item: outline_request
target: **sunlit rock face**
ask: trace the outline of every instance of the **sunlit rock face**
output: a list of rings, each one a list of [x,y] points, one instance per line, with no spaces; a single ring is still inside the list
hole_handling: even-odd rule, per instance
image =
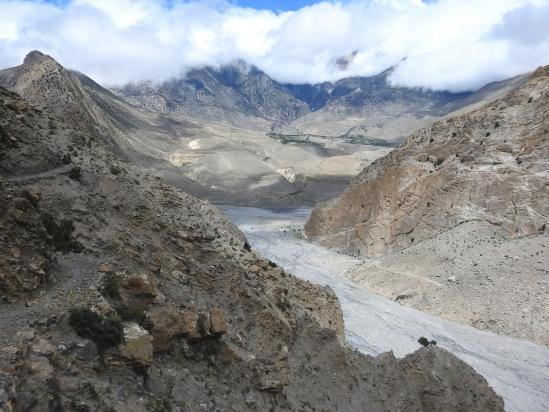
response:
[[[549,66],[537,70],[525,84],[501,98],[475,111],[435,123],[412,134],[404,144],[366,168],[336,201],[314,210],[306,226],[306,236],[324,245],[338,248],[348,253],[371,256],[404,248],[468,221],[488,221],[495,231],[510,237],[530,235],[546,229],[549,211],[548,161],[549,155]]]

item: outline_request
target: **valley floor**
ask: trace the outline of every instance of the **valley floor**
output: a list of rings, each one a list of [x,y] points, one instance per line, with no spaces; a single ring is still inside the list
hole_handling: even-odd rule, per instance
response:
[[[309,281],[331,287],[337,294],[343,309],[347,342],[364,353],[377,354],[391,350],[399,357],[418,349],[417,339],[421,336],[436,340],[440,346],[448,350],[468,363],[487,379],[492,386],[505,400],[507,411],[543,411],[549,400],[549,349],[530,342],[479,330],[462,324],[452,322],[421,312],[384,298],[361,287],[346,277],[364,269],[364,263],[360,260],[325,249],[303,240],[300,233],[310,211],[306,209],[287,209],[282,211],[226,206],[224,210],[245,234],[254,248],[296,276]]]
[[[466,324],[477,328],[532,341],[549,347],[549,242],[549,237],[546,233],[520,239],[507,239],[495,234],[488,223],[468,222],[453,229],[401,251],[376,258],[368,259],[347,273],[346,277],[360,285],[387,298],[446,319]]]

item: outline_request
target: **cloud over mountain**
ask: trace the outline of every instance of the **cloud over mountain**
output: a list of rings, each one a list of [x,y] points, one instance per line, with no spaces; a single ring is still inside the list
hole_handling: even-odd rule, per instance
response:
[[[108,0],[71,0],[53,3],[17,0],[0,0],[0,67],[16,66],[30,49],[39,49],[53,56],[66,66],[79,70],[108,85],[144,80],[160,81],[177,75],[189,68],[204,65],[219,65],[242,59],[257,66],[279,81],[294,83],[331,81],[353,75],[373,75],[394,65],[391,84],[457,91],[473,89],[485,83],[528,71],[549,61],[549,0],[441,0],[427,3],[420,0],[362,0],[343,2],[321,2],[289,13],[238,7],[224,1]]]

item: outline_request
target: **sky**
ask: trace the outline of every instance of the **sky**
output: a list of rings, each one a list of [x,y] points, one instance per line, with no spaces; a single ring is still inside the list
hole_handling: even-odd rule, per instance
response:
[[[317,3],[313,0],[312,1],[302,0],[287,0],[283,1],[269,0],[260,1],[248,0],[236,0],[231,2],[238,6],[245,7],[249,7],[257,9],[268,9],[274,11],[294,11],[299,9],[305,6],[311,5]]]
[[[277,81],[289,83],[314,83],[337,80],[349,76],[371,76],[393,67],[389,81],[392,85],[458,92],[477,89],[487,83],[531,71],[541,65],[549,64],[549,0],[350,0],[342,1],[154,0],[0,0],[0,68],[17,66],[30,50],[37,49],[52,56],[65,66],[83,72],[105,86],[121,85],[130,82],[148,81],[159,82],[182,75],[191,68],[203,66],[218,66],[242,60],[263,70]]]

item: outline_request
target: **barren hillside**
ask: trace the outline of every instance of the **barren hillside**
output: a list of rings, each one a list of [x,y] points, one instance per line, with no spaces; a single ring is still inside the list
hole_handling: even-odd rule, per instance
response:
[[[91,131],[75,129],[47,108],[38,109],[15,94],[0,88],[1,214],[0,252],[1,330],[10,332],[0,336],[0,407],[5,410],[26,411],[61,410],[281,410],[324,409],[345,411],[363,409],[502,411],[503,402],[474,370],[443,350],[427,347],[399,361],[389,354],[374,358],[360,355],[341,345],[343,327],[340,309],[333,292],[296,279],[252,251],[243,236],[217,209],[180,191],[121,158]]]

